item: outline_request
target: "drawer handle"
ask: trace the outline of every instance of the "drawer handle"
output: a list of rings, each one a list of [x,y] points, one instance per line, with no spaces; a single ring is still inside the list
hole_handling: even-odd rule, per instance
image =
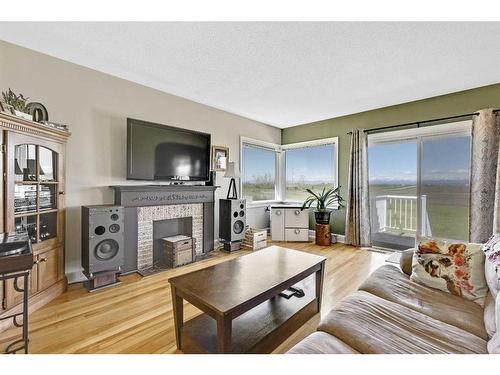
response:
[[[279,216],[281,215],[281,211],[276,211],[276,215]]]
[[[46,262],[47,260],[47,258],[44,258],[40,259],[40,262]]]
[[[300,215],[300,210],[295,210],[295,215]]]
[[[294,230],[295,234],[299,234],[300,232],[300,230],[298,229],[296,229]]]

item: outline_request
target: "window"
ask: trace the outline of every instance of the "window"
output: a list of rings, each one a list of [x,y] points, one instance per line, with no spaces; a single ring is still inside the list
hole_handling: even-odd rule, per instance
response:
[[[329,188],[333,186],[337,186],[336,168],[337,162],[337,152],[336,139],[317,142],[311,142],[288,145],[284,146],[285,154],[285,191],[284,198],[288,201],[303,201],[308,195],[306,188],[312,189],[314,191],[322,190],[324,187]]]
[[[289,144],[283,146],[259,141],[242,137],[241,142],[241,186],[242,196],[250,202],[267,201],[303,201],[307,195],[306,188],[317,190],[337,185],[337,163],[338,141],[337,137],[322,140]]]
[[[467,241],[469,233],[469,205],[471,144],[471,120],[422,127],[414,129],[400,130],[369,134],[368,161],[372,244],[379,247],[401,250],[414,246],[416,236],[428,236]]]
[[[242,196],[250,201],[262,201],[277,200],[276,190],[277,174],[277,168],[278,150],[273,145],[267,146],[242,142]]]

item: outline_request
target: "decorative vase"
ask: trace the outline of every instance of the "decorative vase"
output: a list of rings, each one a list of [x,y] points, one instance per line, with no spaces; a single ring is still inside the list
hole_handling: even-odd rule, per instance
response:
[[[23,112],[16,110],[15,111],[15,115],[24,119],[32,121],[33,120],[33,116],[31,114]]]
[[[314,211],[315,216],[315,220],[317,224],[329,224],[330,222],[330,216],[332,211],[330,210],[327,210],[323,211]]]

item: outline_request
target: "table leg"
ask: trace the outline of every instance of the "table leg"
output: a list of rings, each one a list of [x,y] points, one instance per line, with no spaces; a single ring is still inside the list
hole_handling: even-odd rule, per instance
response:
[[[183,299],[177,295],[175,286],[171,286],[172,301],[174,318],[175,333],[177,348],[182,351],[182,340],[181,342],[182,337],[183,317]]]
[[[29,343],[28,332],[28,301],[29,283],[28,285],[29,279],[29,273],[25,273],[24,278],[24,283],[23,288],[24,286],[23,297],[23,330],[22,328],[23,333],[24,349],[25,354],[28,354],[28,347]]]
[[[231,348],[232,328],[232,319],[225,317],[221,317],[217,319],[217,327],[218,343],[219,353],[229,353]]]
[[[316,297],[318,301],[317,310],[317,312],[320,312],[321,308],[322,298],[323,288],[324,270],[325,266],[325,262],[323,261],[320,268],[316,273]]]

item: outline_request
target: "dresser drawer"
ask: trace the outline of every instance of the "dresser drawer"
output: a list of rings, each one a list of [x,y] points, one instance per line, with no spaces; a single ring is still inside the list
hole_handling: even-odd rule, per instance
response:
[[[271,208],[271,236],[273,241],[284,241],[285,239],[284,229],[285,225],[284,216],[285,218],[285,209],[279,208]]]
[[[285,241],[308,241],[308,228],[288,228],[286,229],[285,230]]]
[[[301,210],[298,208],[286,208],[285,211],[285,228],[303,228],[308,227],[309,221],[308,210]]]

